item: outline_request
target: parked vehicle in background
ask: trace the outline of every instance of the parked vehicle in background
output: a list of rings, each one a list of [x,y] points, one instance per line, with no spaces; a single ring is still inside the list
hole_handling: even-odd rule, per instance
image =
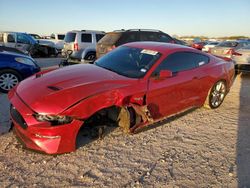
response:
[[[176,44],[184,45],[185,46],[189,46],[188,43],[187,43],[184,41],[179,39],[173,38]]]
[[[30,76],[35,73],[40,71],[39,67],[33,59],[29,56],[17,50],[14,49],[16,48],[0,47],[0,92],[2,92],[6,93],[15,86],[22,80]],[[30,92],[28,91],[26,90],[26,92]]]
[[[58,52],[61,53],[62,50],[64,46],[64,42],[65,34],[62,34],[55,33],[51,34],[51,36],[49,40],[53,42],[54,42],[55,45]]]
[[[250,72],[250,45],[249,45],[247,46],[246,46],[242,48],[236,50],[234,54],[233,56],[232,54],[232,59],[234,60],[236,64],[236,68],[238,71],[245,72]]]
[[[234,80],[234,62],[226,62],[221,59],[185,46],[155,42],[138,42],[129,43],[117,48],[99,59],[93,64],[82,64],[63,68],[48,72],[42,72],[23,81],[8,94],[11,105],[10,112],[16,135],[20,138],[27,148],[36,150],[51,154],[56,154],[75,151],[81,141],[81,128],[101,126],[105,121],[105,125],[116,125],[121,127],[125,133],[134,133],[144,127],[161,120],[174,114],[180,113],[192,108],[205,106],[212,109],[218,108],[222,103]],[[34,92],[26,92],[30,89]]]
[[[66,33],[64,41],[64,47],[62,51],[62,53],[66,55],[67,52],[68,54],[68,50],[72,52],[70,56],[70,58],[75,59],[79,61],[83,58],[83,60],[94,61],[96,58],[96,46],[97,42],[106,34],[102,31],[88,30],[80,30],[82,31],[76,30],[74,30],[67,33]]]
[[[23,52],[27,54],[28,54],[36,47],[37,43],[37,41],[30,36],[30,35],[26,33],[16,32],[0,32],[0,46],[3,46],[18,49],[18,50]]]
[[[97,58],[99,58],[115,48],[123,44],[131,42],[142,41],[152,41],[159,42],[172,43],[176,43],[176,42],[172,37],[167,34],[163,32],[158,30],[138,29],[131,29],[129,30],[117,30],[112,32],[108,32],[97,44]]]
[[[199,50],[203,50],[201,49],[208,43],[206,42],[202,41],[204,42],[195,42],[190,46],[192,47]]]
[[[37,34],[30,34],[33,38],[39,41],[43,44],[47,44],[51,46],[56,48],[59,53],[61,53],[62,49],[63,49],[64,43],[65,34],[51,34],[51,36],[46,38],[44,38],[40,36]]]
[[[202,51],[207,52],[211,52],[209,51],[220,43],[218,42],[208,42],[207,44],[203,46]]]
[[[235,56],[236,56],[239,54],[235,51],[237,50],[248,45],[249,44],[248,42],[236,41],[225,41],[218,44],[218,45],[211,49],[210,53],[217,56],[225,57],[230,58],[234,55]]]
[[[56,56],[58,55],[58,51],[54,42],[47,39],[44,39],[37,34],[28,34],[31,36],[38,42],[39,46],[39,48],[37,48],[34,55],[32,56],[39,57],[43,57]]]

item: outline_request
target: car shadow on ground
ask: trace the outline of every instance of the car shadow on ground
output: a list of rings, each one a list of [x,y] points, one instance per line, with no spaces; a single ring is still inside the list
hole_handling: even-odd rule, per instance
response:
[[[236,161],[237,165],[238,185],[238,187],[250,187],[250,113],[249,115],[250,109],[250,74],[248,75],[241,75],[241,79],[240,98],[240,110],[238,124],[237,145],[237,157]]]
[[[77,149],[81,147],[83,147],[90,144],[91,143],[97,140],[101,140],[105,137],[110,134],[116,129],[118,128],[118,125],[114,124],[103,124],[105,125],[89,126],[82,126],[82,127],[79,132],[76,139],[76,147]]]

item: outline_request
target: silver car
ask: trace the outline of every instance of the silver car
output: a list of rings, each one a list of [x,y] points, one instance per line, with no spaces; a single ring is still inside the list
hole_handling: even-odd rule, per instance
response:
[[[218,56],[230,58],[234,55],[235,51],[239,49],[248,45],[249,44],[248,42],[236,41],[225,41],[218,44],[218,45],[211,49],[211,54]]]
[[[250,72],[250,45],[249,45],[247,46],[246,46],[235,51],[235,53],[232,57],[232,58],[236,63],[236,69],[237,69],[241,70],[239,71]]]
[[[102,31],[84,30],[79,31],[75,30],[74,30],[67,33],[64,39],[64,47],[62,51],[63,54],[67,56],[67,54],[70,50],[72,52],[70,56],[73,59],[81,60],[82,58],[83,51],[85,51],[85,49],[91,49],[93,50],[89,50],[86,54],[84,58],[90,60],[94,60],[96,56],[96,43],[106,34]]]

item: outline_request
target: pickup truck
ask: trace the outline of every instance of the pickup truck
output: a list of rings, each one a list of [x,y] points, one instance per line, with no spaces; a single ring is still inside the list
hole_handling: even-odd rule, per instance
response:
[[[54,34],[55,33],[51,34],[50,38],[49,40],[55,43],[56,49],[59,50],[57,51],[61,53],[62,50],[64,46],[64,42],[65,34],[60,34],[56,33]]]

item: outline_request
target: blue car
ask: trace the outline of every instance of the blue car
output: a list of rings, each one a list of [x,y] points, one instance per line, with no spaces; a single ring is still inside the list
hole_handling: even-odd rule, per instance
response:
[[[10,48],[4,47],[0,47],[0,92],[6,93],[15,86],[22,80],[40,71],[40,68],[33,59],[29,56],[17,50]]]

